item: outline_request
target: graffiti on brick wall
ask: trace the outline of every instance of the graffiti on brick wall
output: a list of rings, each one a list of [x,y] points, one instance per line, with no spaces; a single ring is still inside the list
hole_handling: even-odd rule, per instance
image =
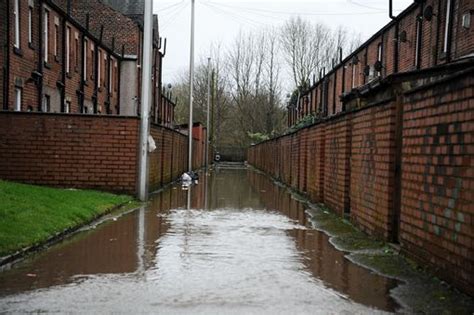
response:
[[[456,210],[459,202],[463,182],[462,175],[462,168],[449,166],[447,165],[455,165],[455,146],[459,147],[461,151],[456,153],[465,154],[464,135],[461,131],[461,123],[442,123],[434,126],[430,126],[425,129],[425,133],[423,141],[422,154],[426,155],[428,159],[422,175],[423,179],[423,185],[422,189],[428,198],[428,201],[419,200],[419,209],[422,213],[423,227],[426,231],[433,232],[438,236],[452,239],[453,241],[457,241],[458,235],[465,220],[463,213]],[[441,213],[436,211],[440,198],[449,200]],[[466,156],[465,164],[470,166],[470,156]],[[454,221],[453,229],[449,225],[450,221]],[[452,136],[456,137],[457,141],[452,141]]]
[[[363,136],[363,139],[361,144],[362,154],[362,166],[361,170],[362,176],[362,187],[359,187],[360,196],[359,196],[362,201],[364,207],[369,209],[372,208],[375,201],[374,189],[375,179],[375,169],[376,171],[375,162],[376,149],[375,140],[375,133],[369,132]]]
[[[337,187],[338,183],[339,166],[338,159],[338,154],[340,146],[339,139],[340,138],[334,137],[330,140],[329,149],[329,167],[330,171],[329,174],[333,174],[333,176],[328,176],[329,187],[333,187],[333,188]]]

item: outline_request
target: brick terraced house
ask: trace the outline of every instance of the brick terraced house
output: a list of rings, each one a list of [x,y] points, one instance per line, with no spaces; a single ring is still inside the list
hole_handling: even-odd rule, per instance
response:
[[[140,103],[143,30],[143,0],[135,1],[131,6],[129,1],[72,0],[8,0],[0,2],[0,19],[9,23],[1,23],[0,30],[0,56],[2,71],[0,82],[2,90],[0,94],[0,106],[5,111],[21,111],[138,116]],[[159,35],[157,16],[155,14],[153,31],[152,108],[151,118],[152,122],[170,127],[173,123],[174,103],[162,93],[161,70],[166,48]],[[120,5],[121,1],[130,5]]]
[[[312,115],[319,117],[329,117],[344,111],[342,98],[347,94],[363,92],[370,85],[374,85],[391,75],[399,73],[414,72],[474,57],[474,4],[472,0],[415,0],[413,4],[397,16],[347,57],[343,59],[341,55],[338,64],[312,84],[308,90],[303,92],[297,104],[288,105],[288,126],[293,126],[305,116]]]

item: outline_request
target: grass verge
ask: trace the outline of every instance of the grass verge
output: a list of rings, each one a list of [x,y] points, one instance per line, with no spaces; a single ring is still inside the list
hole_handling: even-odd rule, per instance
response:
[[[0,257],[8,255],[27,247],[39,244],[46,241],[51,237],[64,231],[86,223],[117,206],[133,200],[131,196],[113,194],[94,191],[50,188],[16,183],[0,180]]]

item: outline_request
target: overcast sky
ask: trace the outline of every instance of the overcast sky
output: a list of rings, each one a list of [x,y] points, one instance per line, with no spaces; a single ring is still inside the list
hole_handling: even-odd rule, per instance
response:
[[[195,59],[197,64],[202,60],[207,60],[211,45],[219,42],[226,46],[232,41],[240,30],[245,31],[262,28],[266,26],[279,26],[292,15],[299,15],[311,21],[324,23],[333,28],[342,25],[362,34],[364,41],[389,22],[388,13],[388,0],[275,0],[258,0],[254,1],[242,0],[195,0],[196,5],[195,48]],[[158,14],[160,31],[160,35],[167,38],[167,53],[164,60],[163,71],[163,83],[175,82],[178,74],[188,70],[189,64],[190,20],[191,0],[154,0],[154,12]],[[414,0],[393,0],[395,12],[399,12],[409,6]]]

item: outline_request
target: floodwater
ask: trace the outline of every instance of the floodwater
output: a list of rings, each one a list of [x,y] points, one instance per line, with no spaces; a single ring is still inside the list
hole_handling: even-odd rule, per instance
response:
[[[199,184],[186,191],[178,185],[153,196],[149,206],[98,225],[23,261],[0,273],[0,312],[50,312],[200,314],[356,314],[392,312],[399,308],[388,292],[397,285],[396,281],[382,277],[352,263],[330,244],[326,235],[310,228],[303,205],[292,198],[286,190],[274,184],[266,176],[244,169],[217,169],[208,177],[202,176]]]

